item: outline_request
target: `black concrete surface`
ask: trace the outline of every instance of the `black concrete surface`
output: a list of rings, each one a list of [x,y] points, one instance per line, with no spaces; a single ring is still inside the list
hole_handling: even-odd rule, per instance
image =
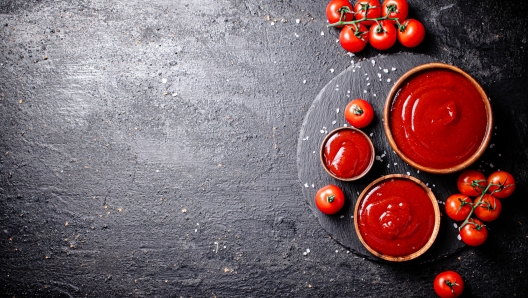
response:
[[[528,293],[527,272],[528,217],[527,213],[528,101],[526,91],[527,2],[523,1],[410,1],[411,16],[424,22],[428,35],[422,45],[411,50],[397,46],[383,54],[389,56],[400,52],[423,54],[469,71],[482,85],[492,100],[498,134],[506,134],[512,149],[511,171],[520,183],[514,195],[504,201],[502,215],[491,225],[490,237],[482,247],[471,248],[431,264],[388,264],[370,261],[349,253],[321,226],[303,197],[296,161],[297,143],[303,119],[319,91],[354,61],[376,58],[380,53],[370,48],[354,56],[347,55],[336,41],[339,31],[327,28],[324,13],[326,1],[243,1],[91,0],[45,1],[1,0],[0,11],[0,296],[9,297],[337,297],[433,297],[432,281],[443,270],[456,270],[466,279],[465,297],[523,297]]]

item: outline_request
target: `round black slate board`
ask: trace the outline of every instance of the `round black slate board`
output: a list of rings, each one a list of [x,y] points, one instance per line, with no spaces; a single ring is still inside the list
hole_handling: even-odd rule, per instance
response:
[[[359,194],[370,182],[381,176],[396,173],[410,175],[419,179],[429,186],[439,202],[442,215],[440,231],[434,244],[427,252],[415,261],[421,263],[431,262],[452,255],[466,246],[458,238],[458,231],[454,222],[445,215],[444,201],[451,195],[457,193],[456,180],[459,173],[447,175],[435,175],[419,171],[406,164],[394,153],[387,140],[383,128],[383,106],[390,89],[398,78],[413,67],[430,62],[439,62],[426,55],[400,53],[388,56],[380,56],[359,62],[352,65],[332,80],[321,90],[308,111],[302,126],[298,142],[297,160],[300,182],[302,183],[303,195],[323,227],[331,234],[333,238],[352,252],[363,257],[373,260],[380,260],[372,255],[363,247],[356,234],[353,221],[353,211]],[[373,140],[377,157],[372,169],[364,178],[353,182],[342,182],[331,177],[323,169],[319,159],[320,146],[325,136],[335,128],[346,125],[343,111],[350,100],[359,97],[365,99],[373,106],[376,115],[372,123],[362,130]],[[497,140],[498,136],[495,132],[489,147],[481,159],[470,168],[479,169],[487,174],[511,163],[511,149],[506,134],[500,134],[501,140]],[[338,185],[344,191],[347,201],[342,211],[336,215],[328,216],[318,211],[313,199],[317,190],[328,184]],[[466,70],[470,75],[472,71]]]

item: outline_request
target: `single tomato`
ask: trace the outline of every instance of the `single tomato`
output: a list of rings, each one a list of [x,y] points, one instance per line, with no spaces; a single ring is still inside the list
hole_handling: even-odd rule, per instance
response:
[[[344,205],[345,201],[344,193],[342,191],[338,186],[334,185],[327,185],[318,190],[315,197],[315,201],[318,208],[322,213],[330,215],[336,213],[341,210]]]
[[[372,19],[381,17],[381,5],[379,0],[361,0],[356,3],[354,7],[355,15],[356,20],[360,20],[365,18]],[[375,23],[375,21],[363,21],[362,23],[367,26],[369,26]]]
[[[459,176],[457,182],[457,186],[459,191],[463,194],[467,196],[479,196],[482,192],[482,190],[486,188],[486,180],[485,176],[481,172],[474,170],[469,169],[462,172]]]
[[[386,21],[382,21],[377,25],[371,26],[369,32],[369,41],[371,45],[375,48],[379,50],[384,50],[388,49],[393,46],[396,40],[397,31],[394,25]]]
[[[351,4],[348,0],[331,0],[328,4],[326,8],[326,13],[327,19],[330,24],[336,23],[340,21],[352,21],[354,17],[354,13],[353,8]],[[339,25],[335,28],[340,28],[344,25]]]
[[[464,289],[464,282],[461,276],[457,272],[453,271],[445,271],[437,275],[434,281],[434,289],[437,295],[442,298],[448,298],[446,297],[454,298],[460,296]]]
[[[425,29],[421,22],[414,19],[408,19],[403,22],[397,31],[397,36],[400,43],[404,46],[410,48],[418,46],[423,40],[425,36]]]
[[[490,174],[487,180],[488,184],[495,184],[489,188],[487,191],[497,198],[503,199],[509,196],[514,192],[516,185],[515,180],[511,174],[507,172],[503,171],[497,171],[491,174]]]
[[[389,18],[397,18],[400,23],[404,21],[408,17],[409,7],[407,0],[388,0],[383,2],[381,14],[384,17],[388,15]],[[396,25],[396,20],[389,20],[388,21]]]
[[[484,243],[488,235],[487,227],[478,219],[470,218],[468,223],[461,228],[460,234],[462,241],[468,245],[473,246],[478,246]]]
[[[472,200],[467,196],[460,194],[451,195],[446,201],[445,206],[447,215],[452,219],[456,221],[461,221],[465,220],[471,211],[472,207]]]
[[[340,34],[339,39],[341,45],[346,51],[354,53],[361,52],[359,51],[363,50],[368,42],[368,32],[367,28],[363,25],[359,23],[359,27],[356,23],[356,25],[347,25],[342,29]]]
[[[374,117],[374,111],[371,105],[365,100],[360,98],[356,98],[348,103],[346,107],[344,112],[345,118],[353,127],[358,128],[364,128],[370,124]]]
[[[495,220],[499,215],[501,211],[502,207],[500,200],[496,199],[493,195],[488,194],[484,194],[484,195],[479,205],[475,208],[474,212],[477,217],[483,221],[489,222]],[[479,198],[475,198],[474,204],[476,204]]]

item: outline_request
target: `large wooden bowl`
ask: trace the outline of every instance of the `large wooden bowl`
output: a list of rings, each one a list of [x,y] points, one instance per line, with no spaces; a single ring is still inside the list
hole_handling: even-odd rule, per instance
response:
[[[387,261],[400,262],[408,261],[416,258],[420,256],[430,248],[434,242],[438,234],[440,227],[440,210],[435,196],[429,188],[422,182],[418,179],[404,174],[390,174],[377,179],[368,185],[362,192],[357,200],[354,212],[354,224],[356,233],[359,239],[368,251],[377,257]],[[424,189],[428,196],[433,207],[435,220],[433,230],[427,242],[423,247],[408,255],[404,256],[392,256],[380,253],[369,246],[364,239],[359,229],[358,216],[359,208],[363,200],[368,193],[380,183],[392,179],[408,179]]]
[[[399,78],[391,89],[387,97],[384,108],[384,130],[389,143],[397,155],[408,164],[416,169],[435,174],[447,174],[456,172],[464,169],[468,167],[480,158],[488,146],[492,135],[493,119],[491,105],[487,96],[482,87],[468,74],[462,70],[454,66],[442,63],[428,63],[413,68]],[[418,73],[435,69],[446,69],[459,74],[466,78],[479,93],[486,111],[487,123],[484,136],[480,145],[476,151],[467,159],[457,165],[445,168],[435,168],[422,165],[403,153],[394,140],[390,124],[390,112],[393,101],[395,97],[401,88],[406,82],[410,78]]]
[[[320,160],[323,167],[328,174],[334,178],[343,181],[354,181],[360,179],[368,173],[372,167],[375,159],[375,150],[372,141],[365,133],[358,129],[351,127],[340,127],[332,131],[326,136],[321,144],[319,156],[320,156]],[[360,134],[367,139],[370,146],[371,154],[371,158],[367,167],[362,173],[356,176],[348,178],[343,178],[336,175],[329,170],[326,166],[324,159],[324,148],[326,143],[332,135],[338,132],[345,130],[349,130],[354,131]]]

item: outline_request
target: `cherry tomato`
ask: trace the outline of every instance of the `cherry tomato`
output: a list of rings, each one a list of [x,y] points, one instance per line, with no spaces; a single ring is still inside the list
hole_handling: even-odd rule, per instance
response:
[[[385,21],[381,21],[378,25],[374,25],[370,27],[369,34],[369,41],[371,45],[375,48],[379,50],[385,50],[393,46],[396,40],[396,30],[395,26]]]
[[[472,200],[468,197],[464,195],[460,194],[456,194],[450,196],[446,201],[445,206],[447,215],[452,219],[456,221],[460,221],[465,220],[471,211],[472,207]]]
[[[498,171],[489,175],[487,181],[488,183],[500,185],[501,186],[491,186],[488,191],[496,197],[501,199],[510,196],[514,192],[516,185],[515,180],[511,174],[507,172],[503,171]]]
[[[434,281],[434,289],[437,295],[442,298],[454,298],[460,296],[464,289],[464,282],[461,276],[457,272],[451,271],[446,271],[437,275]]]
[[[326,8],[326,13],[327,19],[330,24],[338,22],[341,20],[344,21],[352,21],[354,17],[354,13],[353,8],[351,4],[348,0],[331,0],[328,4]],[[338,26],[334,26],[337,28],[343,27],[343,24]]]
[[[487,227],[478,219],[470,218],[469,223],[462,227],[460,234],[462,241],[468,245],[473,246],[478,246],[485,242],[488,235]]]
[[[461,173],[458,178],[457,183],[458,190],[463,194],[469,196],[479,196],[482,192],[482,190],[486,188],[486,179],[484,175],[480,172],[475,170],[466,170]]]
[[[359,31],[357,25],[346,25],[341,31],[339,38],[341,45],[346,51],[350,52],[355,53],[359,52],[364,49],[364,48],[368,42],[368,31],[363,24],[359,24]]]
[[[361,0],[356,3],[354,7],[354,11],[356,12],[355,16],[356,20],[359,20],[365,18],[365,14],[368,19],[377,18],[381,17],[381,5],[379,0]],[[375,23],[374,21],[364,21],[363,24],[369,26]]]
[[[344,112],[345,118],[353,127],[357,128],[361,128],[365,127],[369,125],[373,119],[374,115],[374,111],[372,107],[368,102],[361,98],[357,98],[348,103],[346,107]]]
[[[381,16],[387,16],[387,14],[389,14],[389,18],[397,18],[400,23],[404,21],[407,18],[409,10],[408,2],[405,0],[388,0],[383,3],[382,8]],[[392,20],[387,20],[390,22],[396,25],[396,21]]]
[[[403,22],[400,27],[397,31],[397,36],[400,43],[406,47],[410,48],[418,46],[423,40],[425,36],[425,29],[421,22],[414,19],[408,19]]]
[[[337,186],[333,185],[327,185],[318,190],[315,197],[315,201],[318,208],[322,213],[330,215],[338,212],[343,206],[345,202],[345,198],[343,193],[341,189]]]
[[[489,194],[485,194],[482,199],[478,207],[474,211],[476,216],[483,221],[489,222],[495,220],[499,215],[502,209],[502,205],[500,201],[493,196]],[[479,198],[476,198],[474,204],[476,204]]]

